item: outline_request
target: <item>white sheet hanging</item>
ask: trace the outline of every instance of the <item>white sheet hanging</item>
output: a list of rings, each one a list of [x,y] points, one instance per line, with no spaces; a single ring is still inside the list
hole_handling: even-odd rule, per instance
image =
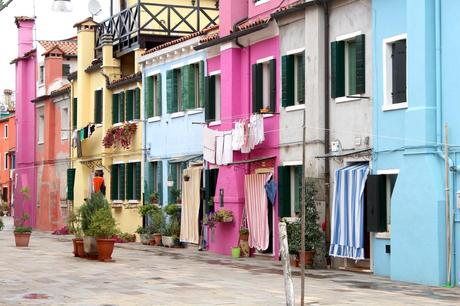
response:
[[[183,178],[182,198],[181,221],[180,241],[198,244],[199,242],[199,220],[200,198],[200,191],[201,175],[202,167],[194,167],[183,170],[183,176],[189,175],[189,180],[185,181]]]

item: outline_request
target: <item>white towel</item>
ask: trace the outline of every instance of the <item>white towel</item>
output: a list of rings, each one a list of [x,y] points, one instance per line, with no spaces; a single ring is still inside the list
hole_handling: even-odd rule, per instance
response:
[[[216,158],[215,160],[215,164],[220,165],[224,164],[223,163],[224,142],[224,132],[219,131],[217,132],[216,133],[216,150],[215,154]]]
[[[243,123],[239,122],[237,122],[236,121],[235,126],[232,132],[232,149],[237,151],[241,150],[241,149],[244,144],[244,127]]]
[[[226,165],[233,162],[233,152],[232,147],[233,139],[232,132],[230,131],[224,133],[223,148],[222,164]]]
[[[216,163],[216,131],[213,130],[206,127],[203,130],[203,159],[211,163]]]

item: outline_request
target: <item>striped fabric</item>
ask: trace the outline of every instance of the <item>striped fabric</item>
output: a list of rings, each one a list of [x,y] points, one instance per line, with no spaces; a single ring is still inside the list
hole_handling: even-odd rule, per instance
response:
[[[331,256],[349,258],[357,260],[364,259],[364,190],[367,177],[369,172],[369,168],[367,164],[357,164],[337,170],[335,176],[335,186],[333,200],[331,220],[331,243],[329,253]]]
[[[245,206],[247,214],[247,220],[249,232],[249,245],[251,248],[255,248],[259,250],[266,250],[269,245],[269,235],[268,212],[268,206],[267,197],[264,186],[266,182],[269,178],[271,174],[252,174],[245,176]]]

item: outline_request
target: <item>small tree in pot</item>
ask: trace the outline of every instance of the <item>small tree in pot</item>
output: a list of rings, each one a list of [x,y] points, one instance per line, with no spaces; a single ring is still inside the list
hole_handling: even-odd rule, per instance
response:
[[[81,219],[81,227],[84,234],[84,249],[85,253],[89,255],[89,258],[93,257],[94,259],[97,255],[96,241],[95,237],[91,236],[90,231],[90,227],[92,220],[93,215],[100,209],[105,208],[109,208],[109,205],[102,193],[93,193],[89,199],[86,199],[84,204],[80,207]]]
[[[24,226],[24,224],[28,219],[29,221],[29,215],[25,212],[23,215],[17,222],[19,225],[15,227],[14,232],[16,247],[28,247],[31,233],[32,233],[32,229],[33,228]]]
[[[116,222],[112,215],[112,211],[109,207],[105,207],[96,211],[92,218],[89,230],[90,235],[96,238],[98,255],[98,259],[101,261],[110,261],[112,260],[111,256],[113,252],[115,239],[111,238],[117,233]]]
[[[69,230],[70,233],[74,234],[75,238],[73,239],[74,255],[76,257],[84,257],[84,253],[82,233],[81,224],[81,216],[79,208],[78,210],[71,210],[67,219],[67,226]]]

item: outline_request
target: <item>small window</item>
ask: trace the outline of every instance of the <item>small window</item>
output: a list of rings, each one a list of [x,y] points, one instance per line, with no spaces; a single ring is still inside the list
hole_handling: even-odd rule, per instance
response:
[[[103,119],[103,95],[102,90],[97,90],[95,91],[94,109],[94,123],[97,124],[101,124]]]
[[[4,169],[7,170],[8,168],[8,154],[6,151],[4,154]]]
[[[384,105],[388,107],[395,106],[397,107],[407,105],[407,81],[406,76],[407,64],[406,41],[406,34],[384,40],[384,57],[385,61],[384,68],[384,84],[385,90],[384,95]]]
[[[150,166],[149,171],[148,178],[149,176],[149,187],[150,197],[149,201],[153,203],[156,200],[156,203],[162,203],[162,191],[163,187],[162,180],[163,182],[162,175],[162,163],[161,161],[157,161],[155,162],[150,162],[149,165]],[[157,196],[155,200],[151,198],[152,194],[156,194]]]
[[[68,139],[69,131],[68,132],[69,124],[69,114],[68,109],[67,107],[63,107],[62,109],[61,107],[61,139]]]
[[[302,180],[302,165],[297,165],[295,166],[282,166],[278,167],[278,185],[279,191],[278,195],[279,211],[279,217],[297,217],[301,210],[301,202]]]
[[[68,64],[63,64],[62,67],[62,76],[65,77],[69,75],[70,73],[70,65]]]
[[[298,53],[282,56],[282,106],[284,107],[302,104],[304,104],[305,90],[305,78],[304,51]]]
[[[125,186],[126,168],[125,164],[113,164],[111,167],[111,200],[121,200],[121,201],[125,200]]]
[[[387,174],[389,175],[385,175],[386,187],[386,197],[385,195],[386,202],[385,200],[386,206],[386,216],[387,232],[390,232],[391,226],[391,200],[396,181],[397,177],[397,174]]]
[[[220,120],[221,102],[221,78],[220,74],[210,76],[206,77],[206,83],[207,83],[206,87],[205,110],[205,119],[207,122],[218,121]]]
[[[261,63],[253,64],[252,69],[252,98],[253,112],[261,112],[268,113],[276,111],[276,68],[275,59],[272,59]]]
[[[188,163],[182,162],[180,163],[169,163],[168,176],[168,189],[169,193],[168,198],[169,203],[179,203],[181,198],[182,180],[182,172],[186,167]]]
[[[127,170],[126,193],[127,200],[136,200],[140,201],[141,199],[141,164],[140,162],[136,162],[134,163],[128,163],[126,166]]]
[[[45,119],[43,111],[43,109],[41,109],[38,113],[38,134],[37,136],[38,144],[43,144],[44,142],[44,137],[45,123]]]
[[[40,84],[44,83],[44,65],[40,65],[39,70],[39,80]]]
[[[145,91],[146,97],[145,102],[147,114],[147,118],[155,117],[157,116],[161,116],[162,111],[161,110],[162,96],[161,98],[162,93],[161,88],[161,74],[157,74],[152,76],[147,77],[146,82],[146,93]]]
[[[204,62],[200,60],[200,62],[188,65],[182,67],[167,71],[166,78],[167,83],[166,87],[167,91],[166,95],[167,99],[167,112],[171,113],[194,109],[204,106]]]
[[[7,139],[8,137],[8,124],[5,124],[4,127],[4,138]]]
[[[11,169],[15,169],[15,153],[13,152],[11,156]]]

